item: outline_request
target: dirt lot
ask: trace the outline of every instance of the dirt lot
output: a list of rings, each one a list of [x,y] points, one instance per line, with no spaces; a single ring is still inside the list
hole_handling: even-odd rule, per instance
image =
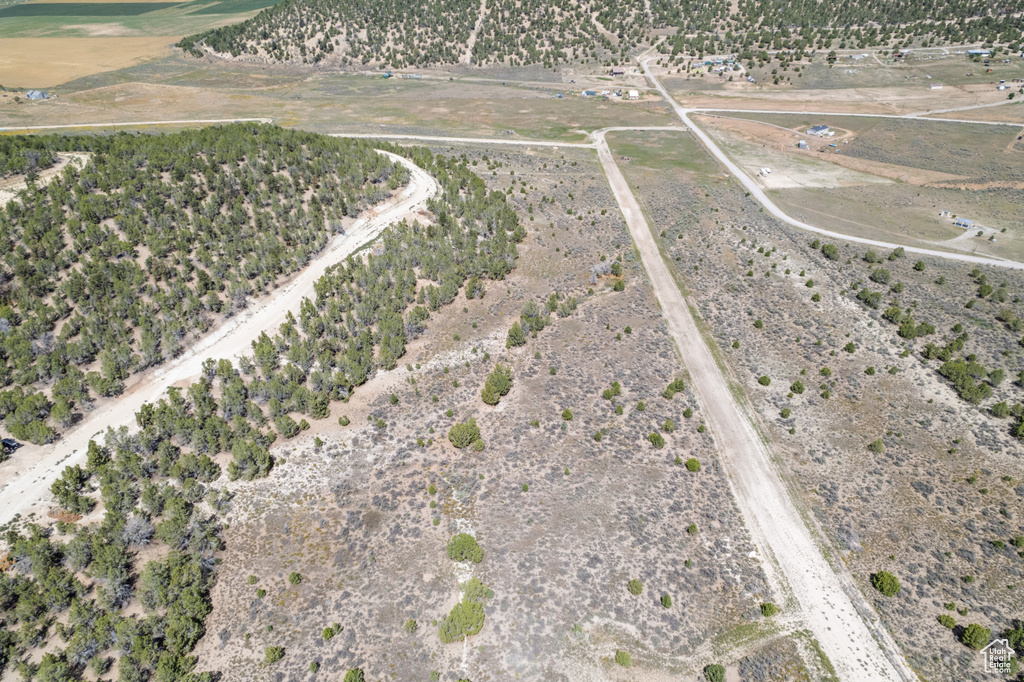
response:
[[[534,218],[515,273],[480,300],[458,302],[430,321],[429,334],[410,346],[406,366],[378,376],[282,454],[288,461],[265,482],[239,486],[207,636],[200,646],[201,663],[223,670],[227,681],[299,676],[314,661],[334,677],[357,665],[372,679],[420,679],[437,669],[445,679],[696,679],[703,665],[721,660],[732,670],[807,673],[808,644],[801,637],[777,638],[789,630],[784,613],[772,620],[761,618],[758,604],[771,599],[715,454],[714,440],[698,429],[702,418],[686,391],[669,400],[661,396],[679,363],[592,152],[581,151],[492,154],[489,166],[478,148],[447,147],[440,150],[481,160],[478,168],[496,189],[514,188],[517,205]],[[495,592],[486,602],[483,631],[465,644],[440,644],[436,628],[471,575]],[[545,298],[553,291],[580,299],[577,312],[554,321],[521,349],[505,350],[505,333],[525,302]],[[511,364],[515,386],[497,407],[488,407],[479,399],[483,381],[497,360]],[[487,446],[482,453],[454,450],[444,436],[453,422],[475,416]],[[485,559],[472,567],[454,564],[445,554],[446,540],[459,531],[476,535]],[[609,263],[621,255],[626,290],[611,291],[612,276],[590,276],[603,254]],[[286,646],[286,659],[271,667],[259,662],[266,645]],[[633,655],[629,671],[613,663],[617,649]],[[668,443],[660,450],[646,440],[651,431],[660,431]],[[325,643],[321,630],[337,622],[342,634]],[[623,391],[612,402],[600,394],[619,380]],[[633,577],[643,582],[643,594],[634,597],[625,587]],[[702,463],[699,473],[680,465],[692,456]],[[297,587],[284,579],[293,570],[304,576]],[[410,617],[418,623],[414,634],[402,629]],[[334,423],[342,413],[352,421],[345,429]],[[327,442],[319,451],[310,442],[318,434]],[[367,419],[383,419],[387,427],[377,430]],[[666,594],[672,597],[671,609],[658,602]]]
[[[802,496],[871,601],[923,678],[931,680],[985,679],[980,658],[937,621],[939,614],[950,614],[961,627],[975,622],[1001,633],[1023,608],[1020,559],[1007,540],[1019,534],[1024,448],[1009,434],[1010,420],[992,416],[987,408],[998,401],[1021,402],[1024,391],[1009,378],[995,386],[980,410],[960,399],[937,371],[941,360],[923,361],[920,352],[927,340],[942,345],[956,336],[955,323],[969,331],[965,350],[990,370],[998,368],[1013,378],[1024,366],[1017,336],[993,317],[1006,307],[1020,313],[1021,274],[981,270],[1003,300],[979,299],[977,277],[969,266],[923,259],[920,271],[908,257],[868,264],[864,251],[840,245],[840,261],[831,261],[809,246],[810,237],[768,220],[732,181],[701,173],[653,171],[631,161],[626,172],[645,197],[648,213],[663,230],[664,242],[725,355],[764,418],[773,424],[769,436]],[[902,290],[883,293],[883,310],[890,300],[936,328],[935,334],[911,343],[897,336],[895,326],[856,299],[859,288],[879,289],[867,276],[886,267]],[[881,569],[896,574],[904,587],[895,598],[885,598],[872,588],[868,577]],[[874,439],[881,439],[885,448],[866,449]],[[793,393],[790,386],[800,380],[805,392]]]

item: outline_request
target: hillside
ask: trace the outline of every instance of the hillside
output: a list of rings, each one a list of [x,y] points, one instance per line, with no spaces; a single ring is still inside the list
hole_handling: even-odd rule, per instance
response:
[[[643,46],[658,45],[661,52],[676,56],[767,50],[811,51],[815,49],[888,47],[986,42],[1020,43],[1024,2],[1013,0],[997,8],[979,0],[941,0],[926,4],[833,0],[807,5],[775,0],[743,0],[735,4],[721,0],[704,0],[684,6],[666,2],[591,0],[583,3],[497,0],[436,0],[420,3],[392,0],[382,2],[323,0],[286,0],[244,22],[184,38],[177,45],[196,57],[207,51],[238,58],[291,63],[403,67],[454,64],[554,65],[592,60],[613,63]]]

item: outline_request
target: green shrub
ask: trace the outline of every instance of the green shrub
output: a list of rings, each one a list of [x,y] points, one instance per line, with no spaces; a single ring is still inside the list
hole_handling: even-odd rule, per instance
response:
[[[844,351],[848,353],[854,353],[856,349],[856,345],[851,341],[844,346]]]
[[[649,442],[656,448],[660,449],[665,445],[665,441],[663,437],[660,433],[654,432],[649,435],[648,438]]]
[[[664,398],[671,400],[677,392],[682,392],[685,388],[685,382],[681,379],[677,378],[667,386],[665,390],[662,394]]]
[[[474,536],[464,533],[460,533],[450,539],[447,546],[449,558],[455,562],[470,561],[473,563],[481,563],[483,556],[483,550],[479,546]]]
[[[675,431],[676,427],[676,423],[671,419],[666,419],[662,426],[663,430],[670,433]]]
[[[672,599],[670,595],[663,595],[660,600],[663,607],[667,609],[671,607],[672,603]]]
[[[767,602],[761,604],[760,609],[763,617],[771,617],[775,615],[778,611],[777,607],[773,603]]]
[[[288,582],[294,585],[297,585],[301,583],[303,579],[300,573],[296,572],[291,572],[288,577]]]
[[[464,599],[454,606],[449,614],[439,625],[439,637],[442,643],[450,643],[464,640],[466,636],[478,634],[482,628],[484,617],[483,605],[479,602]]]
[[[346,673],[343,682],[364,682],[364,672],[360,669],[349,669]]]
[[[322,638],[326,641],[330,640],[337,634],[333,627],[329,626],[323,629],[322,634]]]
[[[342,426],[346,426],[350,424],[350,421],[348,417],[343,415],[344,416],[339,417],[338,423]]]
[[[825,257],[829,259],[829,260],[838,261],[840,257],[839,249],[833,244],[825,244],[821,247],[821,251]]]
[[[274,421],[274,425],[279,434],[286,439],[290,439],[299,433],[300,429],[299,425],[287,414],[279,415]]]
[[[572,421],[573,417],[571,410],[567,408],[565,408],[562,413],[562,419],[565,421]]]
[[[867,449],[872,452],[878,454],[883,453],[885,449],[884,442],[879,438],[872,442],[867,445]]]
[[[897,594],[901,588],[899,581],[895,576],[888,572],[884,571],[880,571],[871,575],[871,582],[874,588],[887,597],[891,597]]]
[[[507,395],[512,386],[512,373],[510,367],[502,364],[497,364],[487,379],[482,394],[482,398],[485,403],[491,405],[496,405],[503,396]]]
[[[943,626],[949,629],[953,629],[956,625],[956,622],[954,618],[947,614],[942,614],[938,616],[938,622]]]
[[[966,646],[976,650],[980,650],[989,644],[991,637],[991,630],[980,625],[971,623],[967,626],[962,633],[961,640]]]
[[[635,595],[639,595],[643,592],[643,587],[642,582],[638,579],[631,579],[627,584],[627,588],[631,594]]]
[[[448,433],[448,437],[453,446],[460,449],[468,446],[480,438],[480,431],[474,419],[469,417],[465,422],[456,424],[452,426]]]
[[[698,472],[701,468],[701,464],[698,459],[692,457],[687,460],[685,465],[687,469],[691,472]]]
[[[615,662],[619,665],[627,668],[631,666],[631,656],[627,651],[617,650],[615,656]]]
[[[405,622],[404,628],[408,633],[413,634],[417,631],[418,627],[417,621],[410,618]]]
[[[253,575],[249,575],[248,578],[248,584],[253,585],[251,584],[255,584],[259,582],[259,578],[257,576]]]
[[[789,418],[792,412],[790,408],[786,407],[788,408],[782,408],[780,411],[780,416],[784,419]]]
[[[767,375],[763,375],[758,379],[758,383],[762,385],[762,386],[766,386],[770,385],[771,381],[770,377],[767,376]]]
[[[725,676],[725,668],[719,664],[712,664],[704,668],[704,674],[706,682],[724,682]]]
[[[869,376],[873,376],[875,373],[875,368],[872,366],[870,366],[866,368],[865,373]]]
[[[695,535],[699,533],[699,530],[696,524],[691,523],[687,528],[687,532],[691,535]]]
[[[797,380],[791,386],[789,390],[795,394],[802,394],[805,390],[805,388],[801,381]]]
[[[526,336],[518,320],[512,326],[507,335],[506,348],[518,347],[526,344]]]
[[[761,319],[757,319],[754,323],[754,327],[757,329],[762,329],[764,325],[763,321]]]
[[[277,662],[284,658],[285,652],[284,647],[274,646],[268,646],[265,650],[265,662],[272,664]]]

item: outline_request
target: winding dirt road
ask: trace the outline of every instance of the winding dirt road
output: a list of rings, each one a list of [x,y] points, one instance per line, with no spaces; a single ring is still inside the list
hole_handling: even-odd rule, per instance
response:
[[[643,60],[641,65],[650,81],[661,94],[687,128],[701,141],[705,148],[743,184],[744,188],[775,217],[790,225],[809,232],[845,241],[888,249],[903,248],[906,252],[977,264],[989,265],[1014,269],[1024,269],[1024,263],[1005,259],[977,256],[970,254],[940,251],[891,243],[848,235],[831,231],[794,219],[780,209],[754,180],[730,159],[705,132],[689,119],[688,114],[702,110],[688,109],[678,104],[669,94],[649,69],[648,60]],[[891,116],[891,118],[914,118],[918,120],[935,120],[946,121],[950,119],[925,119],[912,116]],[[840,114],[832,112],[833,116],[858,115],[856,114]],[[1019,124],[998,123],[998,125],[1013,125],[1019,127]]]
[[[799,513],[771,459],[769,450],[753,427],[755,417],[747,404],[736,401],[729,389],[729,379],[720,370],[708,346],[699,331],[687,303],[660,254],[656,240],[626,180],[614,160],[603,133],[595,134],[599,158],[645,267],[670,332],[677,345],[717,443],[746,524],[760,552],[770,586],[778,593],[791,595],[799,605],[803,619],[838,672],[840,679],[859,682],[907,682],[918,679],[905,663],[897,645],[860,594],[851,577],[843,571],[835,572],[825,559]]]
[[[380,152],[406,166],[411,172],[410,182],[399,194],[365,212],[343,235],[339,235],[293,279],[201,339],[180,356],[133,378],[132,386],[118,398],[102,402],[58,442],[43,448],[26,445],[0,467],[0,476],[6,483],[0,491],[0,525],[8,523],[15,516],[49,498],[49,487],[67,465],[83,463],[89,440],[106,433],[107,428],[133,427],[135,414],[145,402],[154,403],[164,396],[168,387],[199,377],[206,358],[236,358],[251,351],[251,344],[263,331],[272,332],[284,322],[289,311],[298,310],[301,299],[315,295],[313,285],[331,265],[340,262],[376,237],[391,224],[414,216],[425,208],[427,199],[438,194],[439,188],[434,178],[406,158],[387,152]]]

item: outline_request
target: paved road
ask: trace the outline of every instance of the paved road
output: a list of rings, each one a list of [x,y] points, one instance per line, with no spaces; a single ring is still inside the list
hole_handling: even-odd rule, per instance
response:
[[[673,109],[683,123],[703,144],[708,151],[737,178],[756,200],[763,205],[765,209],[778,219],[797,228],[820,235],[855,243],[887,249],[904,248],[905,252],[966,262],[1015,269],[1024,269],[1024,263],[992,257],[977,256],[969,254],[941,251],[852,236],[828,230],[794,219],[780,209],[754,180],[734,163],[717,145],[710,137],[689,118],[689,114],[699,110],[689,109],[681,106],[672,98],[649,69],[646,60],[642,65],[648,77]]]
[[[637,247],[672,336],[676,342],[719,449],[746,524],[758,548],[770,585],[778,592],[780,580],[799,603],[803,618],[844,682],[907,682],[918,679],[905,663],[897,645],[872,612],[847,574],[835,572],[820,552],[770,458],[769,450],[755,431],[750,410],[736,401],[729,389],[728,380],[719,369],[692,316],[688,306],[661,255],[649,225],[605,141],[604,132],[594,135],[600,161]]]
[[[339,236],[292,280],[200,340],[179,357],[133,378],[132,385],[125,393],[114,399],[100,401],[100,406],[55,444],[42,448],[23,446],[0,469],[5,485],[0,491],[0,526],[50,496],[49,486],[58,478],[66,465],[83,463],[89,440],[101,436],[109,428],[134,427],[134,415],[145,402],[154,403],[165,396],[167,387],[197,378],[201,373],[203,361],[208,358],[236,359],[239,355],[251,353],[251,343],[264,331],[273,332],[284,322],[289,311],[298,310],[301,299],[315,295],[314,284],[329,266],[342,261],[359,248],[374,239],[392,223],[412,217],[425,208],[426,200],[440,191],[433,177],[404,157],[384,152],[406,166],[412,174],[410,182],[398,196],[368,211],[343,235]]]

